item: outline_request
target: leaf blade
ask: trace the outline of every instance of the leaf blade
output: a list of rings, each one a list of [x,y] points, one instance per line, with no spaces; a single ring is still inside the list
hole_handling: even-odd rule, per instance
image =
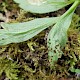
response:
[[[49,44],[47,44],[49,48],[49,54],[48,52],[49,56],[49,60],[52,65],[56,60],[57,62],[58,58],[60,58],[62,54],[63,54],[62,49],[65,45],[67,41],[67,31],[70,25],[72,18],[73,13],[74,11],[72,13],[66,16],[62,16],[62,17],[58,23],[56,23],[49,33],[47,43]]]
[[[24,1],[20,0],[13,0],[17,3],[19,3],[19,6],[26,11],[34,13],[38,13],[42,14],[43,13],[47,13],[51,12],[56,11],[72,3],[73,2],[68,2],[64,0],[58,0],[60,1],[56,0],[57,1],[53,0],[22,0]],[[32,1],[32,2],[31,3],[31,1]]]
[[[0,25],[5,29],[0,29],[0,45],[5,45],[11,43],[17,43],[25,41],[33,37],[39,33],[43,30],[49,27],[49,26],[54,24],[58,21],[59,17],[55,17],[51,18],[42,18],[33,20],[28,22],[22,23],[12,23],[10,24],[4,23]],[[25,25],[25,27],[22,26]]]

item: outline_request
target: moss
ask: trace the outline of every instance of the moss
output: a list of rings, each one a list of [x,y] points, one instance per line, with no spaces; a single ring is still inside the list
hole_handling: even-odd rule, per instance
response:
[[[74,14],[72,22],[70,27],[68,31],[68,41],[66,45],[63,50],[64,54],[55,64],[53,69],[50,68],[50,65],[48,59],[48,51],[46,43],[47,43],[46,41],[47,35],[49,31],[49,29],[47,29],[43,31],[39,34],[33,38],[27,41],[21,43],[15,44],[10,44],[5,46],[1,46],[0,49],[0,77],[5,77],[6,80],[6,77],[11,80],[54,80],[60,80],[61,77],[65,77],[62,79],[70,77],[74,77],[76,78],[73,80],[77,80],[75,74],[70,71],[70,68],[73,67],[79,69],[80,67],[80,36],[80,17],[78,15]],[[10,15],[11,20],[8,22],[19,22],[28,21],[33,19],[37,17],[44,17],[47,15],[40,15],[33,14],[33,15],[24,11],[20,9],[16,6],[15,6],[16,8],[15,12],[19,11],[16,14],[17,17],[15,19],[11,16]],[[5,7],[7,8],[5,9],[12,11],[13,7],[10,5]],[[1,10],[3,13],[4,11],[3,9],[3,11]],[[8,4],[10,3],[5,3]],[[13,2],[12,4],[14,4]],[[0,6],[2,6],[1,4]],[[34,15],[34,17],[32,16]],[[9,7],[11,8],[8,8]]]
[[[4,57],[0,57],[0,75],[1,77],[2,73],[5,73],[7,78],[9,78],[11,80],[17,80],[18,79],[18,75],[17,75],[19,72],[18,67],[19,69],[19,64],[18,66],[17,62],[15,62]]]

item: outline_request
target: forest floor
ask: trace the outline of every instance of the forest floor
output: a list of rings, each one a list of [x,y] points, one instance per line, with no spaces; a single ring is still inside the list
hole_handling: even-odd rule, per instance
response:
[[[55,64],[53,68],[50,67],[50,64],[48,60],[48,56],[47,41],[47,36],[51,28],[52,27],[45,29],[47,30],[42,31],[42,32],[31,39],[27,41],[20,43],[14,43],[3,46],[0,46],[0,80],[80,80],[80,73],[73,72],[70,68],[73,67],[77,69],[80,69],[80,17],[75,13],[73,16],[72,22],[68,31],[68,40],[65,47],[64,47],[63,51],[64,53],[61,58],[60,57],[56,63],[55,61]],[[0,23],[2,22],[13,23],[22,22],[26,22],[32,20],[36,18],[48,17],[59,16],[63,14],[66,10],[66,8],[65,8],[53,13],[54,12],[40,15],[42,14],[34,14],[26,12],[18,7],[18,5],[11,0],[7,1],[8,0],[0,0]]]

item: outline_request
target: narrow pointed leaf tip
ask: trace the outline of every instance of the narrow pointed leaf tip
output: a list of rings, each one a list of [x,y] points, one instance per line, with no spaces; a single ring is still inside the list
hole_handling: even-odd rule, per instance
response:
[[[11,24],[6,23],[2,23],[1,25],[3,28],[4,29],[0,29],[0,46],[3,45],[5,45],[11,43],[17,43],[25,41],[33,37],[39,33],[43,30],[47,28],[52,25],[58,21],[59,17],[55,17],[51,18],[43,18],[35,19],[31,21],[20,23],[9,23]]]
[[[65,0],[14,0],[15,2],[19,4],[20,7],[26,11],[34,13],[38,13],[42,14],[43,13],[47,13],[51,12],[56,11],[70,4],[71,3],[73,2],[68,2]]]

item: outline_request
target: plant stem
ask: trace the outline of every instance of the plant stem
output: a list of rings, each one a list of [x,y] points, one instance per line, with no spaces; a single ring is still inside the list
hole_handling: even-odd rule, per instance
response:
[[[73,4],[70,8],[68,8],[70,9],[61,16],[65,16],[73,12],[74,10],[75,12],[75,10],[79,4],[80,2],[80,0],[76,0]]]

